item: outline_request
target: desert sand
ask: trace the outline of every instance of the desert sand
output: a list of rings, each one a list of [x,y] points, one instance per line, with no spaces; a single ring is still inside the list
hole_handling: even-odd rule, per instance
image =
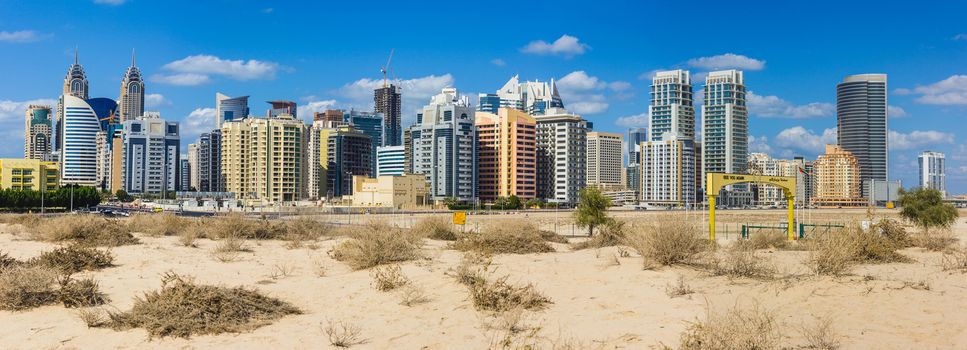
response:
[[[839,277],[813,276],[802,262],[809,252],[764,250],[759,255],[780,270],[780,278],[772,280],[738,279],[711,276],[706,272],[685,266],[643,270],[642,258],[629,248],[617,247],[573,251],[565,244],[553,244],[558,252],[521,255],[498,255],[493,258],[494,273],[518,284],[532,284],[554,302],[547,309],[523,314],[521,323],[529,329],[519,336],[541,348],[569,348],[645,349],[678,345],[680,333],[710,310],[756,306],[774,312],[782,326],[783,344],[793,349],[805,344],[800,329],[818,317],[830,317],[844,349],[956,349],[967,347],[967,274],[941,270],[942,254],[912,247],[900,251],[914,262],[856,266],[850,275]],[[247,333],[149,339],[144,329],[117,331],[107,328],[88,328],[77,315],[77,310],[51,305],[18,312],[0,311],[0,349],[90,349],[131,348],[326,349],[332,347],[323,328],[330,321],[346,321],[359,325],[364,342],[352,349],[491,349],[505,334],[486,325],[496,322],[494,317],[474,309],[465,286],[458,284],[451,275],[464,253],[447,249],[446,242],[427,240],[424,249],[426,258],[399,265],[414,285],[425,290],[430,301],[412,306],[400,305],[400,292],[377,292],[368,270],[354,271],[326,253],[344,238],[325,239],[311,246],[288,250],[282,241],[247,241],[250,252],[242,252],[234,262],[217,262],[210,253],[217,242],[201,238],[193,248],[180,245],[177,237],[152,237],[136,234],[143,244],[111,248],[117,266],[76,276],[94,276],[111,300],[105,309],[122,311],[131,308],[134,298],[161,286],[161,276],[168,271],[195,278],[200,283],[228,286],[248,286],[297,306],[305,314],[288,316]],[[14,226],[1,226],[0,249],[18,259],[28,259],[57,245],[30,240]],[[783,211],[721,211],[722,222],[782,221]],[[813,215],[843,220],[859,220],[866,211],[815,211]],[[679,298],[666,295],[666,288],[682,277],[696,292]],[[617,212],[613,215],[628,221],[647,221],[665,213]],[[567,217],[562,213],[526,214],[546,227]],[[963,245],[967,240],[967,212],[962,211],[953,229]],[[415,219],[402,216],[384,218],[402,224]],[[471,217],[470,223],[492,220],[496,217]],[[895,212],[885,211],[877,215],[892,216]],[[523,214],[501,216],[523,218]],[[699,212],[693,219],[703,220]]]

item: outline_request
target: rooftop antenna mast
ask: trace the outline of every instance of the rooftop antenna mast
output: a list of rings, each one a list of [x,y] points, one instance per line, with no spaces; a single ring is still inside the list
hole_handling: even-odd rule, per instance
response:
[[[384,88],[388,87],[387,78],[387,73],[389,69],[392,57],[395,50],[396,49],[391,49],[391,51],[389,57],[385,66],[381,67],[381,69],[380,70],[383,76],[383,86]]]

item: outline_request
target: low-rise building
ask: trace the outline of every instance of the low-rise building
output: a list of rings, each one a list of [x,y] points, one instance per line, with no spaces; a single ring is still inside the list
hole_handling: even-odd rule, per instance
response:
[[[35,159],[27,159],[12,158],[8,159],[0,159],[0,189],[25,190],[52,190],[58,188],[59,178],[59,165],[55,162],[48,162]]]
[[[395,176],[380,176],[376,178],[371,178],[364,176],[353,176],[352,206],[381,207],[390,207],[400,209],[409,209],[428,204],[427,195],[428,197],[427,183],[424,175],[407,175]]]

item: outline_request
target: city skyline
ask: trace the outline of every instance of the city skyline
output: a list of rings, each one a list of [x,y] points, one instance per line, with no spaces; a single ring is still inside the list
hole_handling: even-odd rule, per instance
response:
[[[160,111],[163,119],[183,122],[182,149],[215,126],[213,96],[217,91],[233,96],[251,96],[252,114],[261,115],[262,101],[287,100],[297,101],[301,120],[311,119],[312,113],[329,107],[373,111],[373,89],[382,85],[379,68],[395,48],[390,78],[399,81],[403,93],[402,127],[413,124],[418,110],[443,87],[452,86],[475,100],[478,93],[492,93],[518,73],[522,81],[555,81],[567,109],[593,123],[595,131],[626,133],[629,127],[647,127],[650,75],[657,70],[686,69],[692,74],[697,126],[704,116],[698,113],[706,72],[735,68],[744,72],[749,111],[749,152],[764,152],[775,158],[790,159],[798,154],[814,160],[826,143],[836,143],[836,84],[852,74],[882,73],[889,75],[890,179],[900,179],[907,188],[918,186],[917,155],[927,149],[947,154],[947,188],[952,194],[967,193],[967,126],[956,122],[967,114],[967,75],[957,63],[967,59],[967,28],[957,27],[954,14],[963,11],[965,5],[940,3],[928,11],[885,4],[869,9],[871,16],[830,28],[814,28],[810,18],[829,16],[825,4],[801,5],[793,16],[770,18],[746,16],[742,38],[719,39],[703,37],[700,24],[682,30],[691,40],[671,41],[663,30],[646,30],[636,21],[619,19],[637,18],[658,29],[667,20],[654,14],[676,10],[667,4],[609,3],[579,14],[553,9],[546,26],[526,32],[501,28],[465,32],[472,40],[439,40],[432,28],[409,27],[389,35],[377,30],[355,26],[313,31],[305,14],[316,12],[318,4],[241,2],[223,10],[237,18],[265,24],[248,28],[182,28],[178,25],[207,11],[189,14],[143,1],[122,1],[114,6],[77,1],[69,11],[52,4],[0,3],[0,51],[0,70],[9,82],[0,87],[0,122],[16,126],[1,143],[3,157],[22,156],[24,112],[28,104],[43,104],[55,109],[67,68],[74,62],[75,47],[88,80],[90,97],[118,98],[118,83],[131,61],[131,49],[137,49],[137,64],[146,81],[145,110]],[[877,16],[900,16],[924,22],[929,14],[931,26],[899,29],[875,24]],[[772,3],[731,5],[749,15],[778,11]],[[351,17],[365,13],[364,6],[327,3],[337,12]],[[698,23],[716,12],[717,5],[710,4],[688,18]],[[580,23],[578,16],[608,16],[615,21]],[[395,15],[403,19],[425,10],[399,8]],[[305,40],[331,42],[325,45],[293,45]],[[157,25],[142,29],[145,20]],[[289,41],[292,45],[279,45],[277,40]],[[117,20],[99,21],[107,16]]]

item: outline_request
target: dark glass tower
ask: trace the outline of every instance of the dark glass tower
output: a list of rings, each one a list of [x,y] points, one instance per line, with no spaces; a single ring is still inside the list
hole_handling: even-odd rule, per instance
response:
[[[837,132],[839,146],[855,155],[859,162],[863,196],[868,197],[868,182],[872,180],[888,180],[887,76],[885,74],[860,74],[846,77],[843,82],[837,85]]]
[[[401,89],[397,86],[391,84],[375,90],[374,98],[375,112],[383,114],[384,118],[383,136],[381,146],[397,146],[402,144],[401,101]]]

